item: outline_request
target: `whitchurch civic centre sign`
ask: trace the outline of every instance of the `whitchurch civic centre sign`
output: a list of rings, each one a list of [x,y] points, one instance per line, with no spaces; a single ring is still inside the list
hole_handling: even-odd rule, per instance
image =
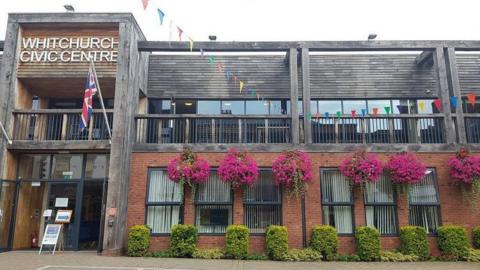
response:
[[[73,62],[89,62],[91,58],[95,62],[116,62],[118,54],[118,39],[111,37],[24,37],[22,40],[20,55],[20,61],[24,63],[43,62],[49,63],[62,62],[66,63]]]

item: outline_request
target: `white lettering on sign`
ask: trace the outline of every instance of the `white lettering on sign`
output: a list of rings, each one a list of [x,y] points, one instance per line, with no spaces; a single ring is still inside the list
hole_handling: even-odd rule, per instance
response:
[[[25,63],[32,62],[45,62],[49,63],[58,62],[62,62],[66,63],[71,62],[88,62],[92,60],[95,62],[117,62],[118,51],[116,49],[118,42],[115,38],[111,37],[32,37],[22,38],[22,49],[20,53],[20,61]]]

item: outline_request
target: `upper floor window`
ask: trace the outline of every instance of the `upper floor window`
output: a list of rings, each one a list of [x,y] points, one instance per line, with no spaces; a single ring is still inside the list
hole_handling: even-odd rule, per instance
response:
[[[218,100],[199,100],[197,103],[198,108],[197,109],[198,114],[208,114],[217,115],[221,113],[221,108],[220,101]]]
[[[429,233],[434,233],[440,225],[440,206],[436,182],[435,170],[429,169],[426,173],[425,178],[420,182],[409,187],[409,219],[410,225],[423,227]]]
[[[227,226],[232,223],[232,197],[230,184],[220,180],[216,171],[212,171],[207,182],[200,184],[196,193],[196,223],[199,233],[225,233]]]
[[[397,234],[397,222],[396,205],[394,193],[391,181],[387,176],[383,175],[374,183],[368,182],[365,187],[364,194],[366,221],[366,225],[377,228],[382,235],[386,235]]]
[[[351,113],[354,109],[356,112],[356,114],[360,115],[362,111],[362,109],[365,110],[367,109],[366,102],[365,100],[344,100],[343,103],[343,113],[346,114],[351,114]]]
[[[339,234],[352,234],[354,226],[353,223],[353,197],[349,181],[336,169],[321,169],[321,191],[322,203],[323,223],[335,227]]]
[[[241,100],[225,100],[221,101],[221,114],[228,114],[241,115],[245,114],[245,102]]]
[[[281,202],[280,187],[273,182],[272,173],[273,172],[264,170],[260,172],[260,178],[254,185],[245,189],[244,196],[244,224],[249,228],[251,233],[264,233],[266,229],[269,225],[281,225]]]
[[[168,175],[165,170],[159,169],[150,169],[149,173],[147,194],[146,207],[146,224],[151,230],[152,234],[170,233],[173,225],[181,223],[181,209],[183,198],[182,184],[174,182],[168,179]]]

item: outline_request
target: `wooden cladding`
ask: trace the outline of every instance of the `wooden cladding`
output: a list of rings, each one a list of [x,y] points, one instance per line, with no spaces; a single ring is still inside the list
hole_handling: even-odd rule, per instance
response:
[[[470,93],[475,93],[476,95],[480,95],[480,54],[456,54],[457,62],[457,66],[458,74],[462,96],[466,96]]]
[[[88,70],[88,57],[96,57],[95,65],[99,77],[115,77],[117,68],[116,59],[118,52],[118,26],[110,26],[107,28],[103,27],[99,28],[60,28],[63,30],[57,30],[49,28],[38,28],[26,27],[21,29],[21,37],[19,40],[18,78],[39,78],[43,77],[52,78],[66,78],[85,77]],[[50,41],[44,39],[50,37]],[[48,45],[44,44],[48,41]]]

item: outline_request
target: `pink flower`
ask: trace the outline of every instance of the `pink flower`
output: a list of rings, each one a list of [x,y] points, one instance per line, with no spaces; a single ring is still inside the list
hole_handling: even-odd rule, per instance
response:
[[[364,151],[357,152],[350,158],[343,160],[339,167],[340,172],[351,181],[355,184],[362,184],[368,182],[376,182],[380,176],[382,171],[382,167],[381,162],[377,159],[375,155],[368,154]]]
[[[385,168],[389,171],[392,182],[403,184],[415,184],[419,182],[424,178],[426,169],[425,165],[419,161],[415,154],[407,152],[403,152],[394,156],[390,158],[389,162],[386,164]]]
[[[474,156],[468,155],[468,152],[459,152],[456,156],[451,158],[448,162],[448,166],[450,167],[450,175],[455,183],[472,184],[473,181],[480,178],[480,156]]]
[[[223,160],[220,162],[218,172],[219,176],[222,181],[229,182],[231,183],[233,187],[245,186],[249,186],[253,185],[258,178],[259,174],[258,169],[257,162],[246,153],[242,153],[238,152],[235,148],[231,148]]]
[[[312,162],[310,158],[305,152],[297,151],[290,151],[282,153],[274,162],[272,166],[273,175],[275,180],[277,184],[282,185],[288,188],[293,188],[300,192],[304,192],[304,183],[311,181],[313,177],[313,173],[312,169],[313,167]]]
[[[190,150],[186,149],[180,156],[175,158],[170,161],[167,167],[167,172],[169,176],[169,179],[175,182],[183,181],[189,184],[202,183],[207,182],[210,172],[210,168],[209,164],[206,160],[199,158]]]

